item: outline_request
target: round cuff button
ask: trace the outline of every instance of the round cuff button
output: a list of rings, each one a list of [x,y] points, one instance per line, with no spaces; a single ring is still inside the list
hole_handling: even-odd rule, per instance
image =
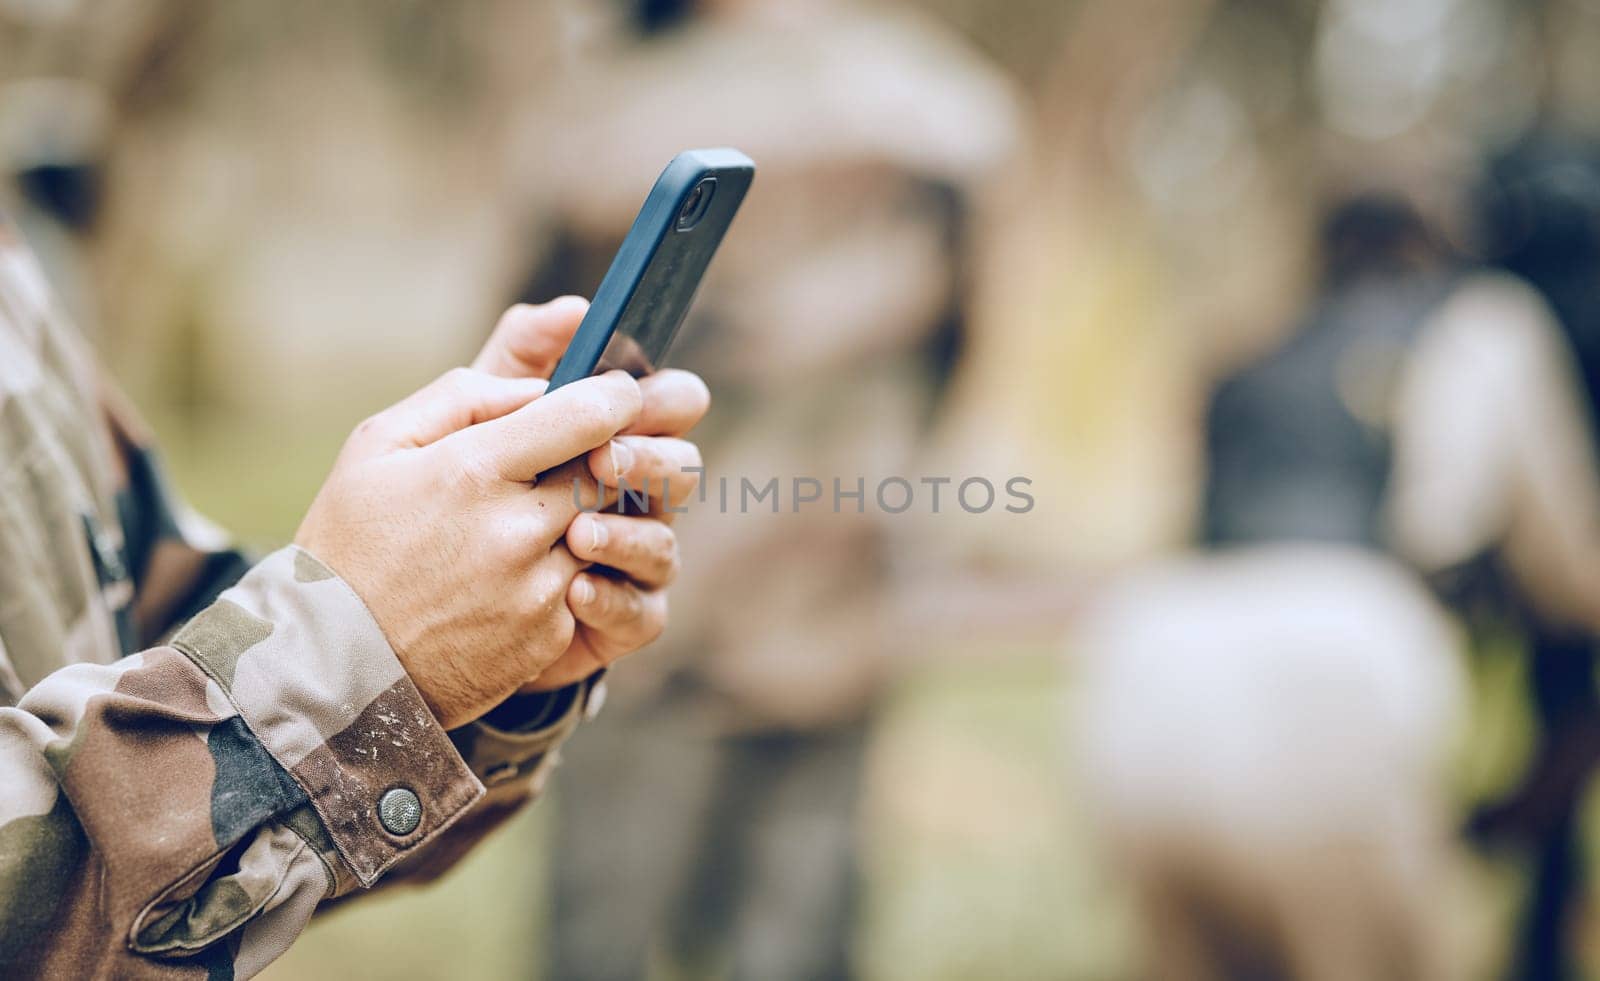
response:
[[[403,837],[415,831],[420,823],[422,815],[421,803],[415,792],[407,788],[398,787],[389,790],[383,794],[378,803],[378,815],[383,828],[394,836]]]

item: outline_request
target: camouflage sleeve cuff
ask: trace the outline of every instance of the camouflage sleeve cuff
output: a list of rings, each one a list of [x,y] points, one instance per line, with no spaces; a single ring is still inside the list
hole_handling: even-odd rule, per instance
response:
[[[216,680],[265,749],[304,790],[345,868],[361,885],[370,885],[404,856],[435,837],[484,794],[484,788],[425,705],[372,616],[351,588],[311,554],[290,546],[267,557],[178,633],[172,643]]]
[[[451,738],[475,774],[490,788],[532,774],[535,794],[541,790],[544,778],[556,761],[556,749],[602,704],[604,692],[604,670],[582,681],[551,692],[526,696],[513,696],[481,719],[451,732]]]

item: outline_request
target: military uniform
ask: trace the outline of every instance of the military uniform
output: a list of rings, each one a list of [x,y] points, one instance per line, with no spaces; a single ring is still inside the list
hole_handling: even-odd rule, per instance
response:
[[[145,435],[106,389],[17,235],[0,221],[0,699],[0,975],[67,977],[244,977],[258,972],[292,943],[320,904],[381,883],[434,876],[540,789],[561,740],[579,723],[586,687],[509,702],[483,721],[446,733],[432,717],[369,611],[351,588],[310,553],[289,546],[253,565],[211,528],[185,512],[163,483]]]

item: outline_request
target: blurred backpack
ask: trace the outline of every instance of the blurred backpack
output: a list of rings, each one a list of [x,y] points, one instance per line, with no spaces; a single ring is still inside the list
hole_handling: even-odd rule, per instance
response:
[[[1439,271],[1438,254],[1419,215],[1406,203],[1393,197],[1369,195],[1349,200],[1332,211],[1323,226],[1324,288],[1304,321],[1279,348],[1225,380],[1215,392],[1206,419],[1207,480],[1203,508],[1202,541],[1212,546],[1287,541],[1380,545],[1381,508],[1391,470],[1387,410],[1403,363],[1428,317],[1453,288],[1455,276]]]

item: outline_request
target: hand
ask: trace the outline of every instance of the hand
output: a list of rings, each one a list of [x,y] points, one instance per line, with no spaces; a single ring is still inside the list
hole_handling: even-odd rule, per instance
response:
[[[667,504],[682,505],[697,489],[697,475],[683,470],[700,466],[699,448],[682,439],[709,409],[710,394],[697,375],[668,369],[641,380],[641,415],[613,442],[588,454],[588,475],[612,490],[626,482],[631,491],[649,493],[649,516],[596,514],[575,516],[566,538],[573,555],[602,567],[576,577],[566,598],[578,624],[572,646],[555,664],[521,690],[527,692],[554,689],[579,680],[653,641],[664,629],[668,613],[665,589],[678,570],[679,556]],[[507,377],[548,377],[588,308],[582,298],[566,297],[539,306],[519,305],[505,313],[473,367]],[[546,476],[546,483],[566,483],[586,476],[578,469],[567,469]],[[592,508],[597,492],[584,487],[582,501]]]
[[[365,421],[353,431],[294,539],[340,575],[361,596],[440,724],[451,729],[477,717],[550,667],[573,645],[577,626],[566,600],[581,563],[561,542],[577,511],[570,484],[549,480],[530,487],[538,475],[603,445],[641,417],[640,386],[621,371],[583,380],[542,398],[543,381],[501,378],[469,369],[456,369],[410,397]]]

